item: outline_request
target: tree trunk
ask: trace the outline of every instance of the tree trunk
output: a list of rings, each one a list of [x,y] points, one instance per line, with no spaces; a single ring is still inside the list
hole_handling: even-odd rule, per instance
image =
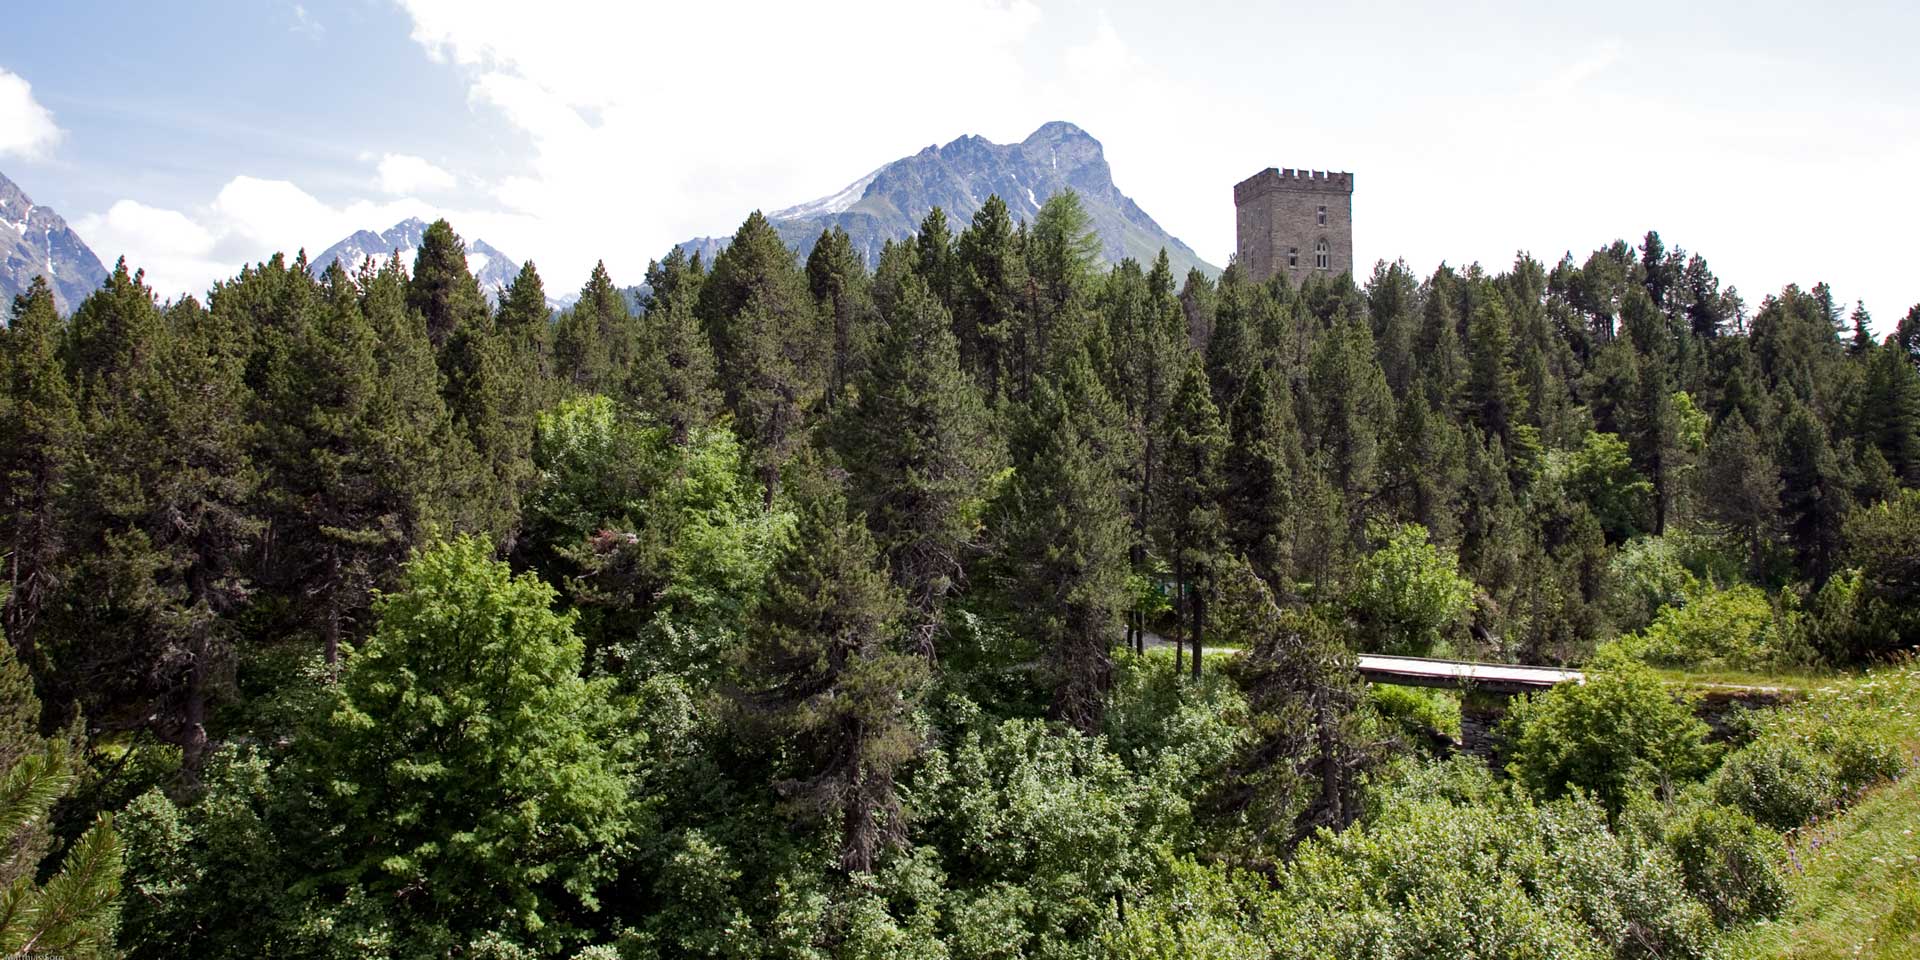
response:
[[[1198,681],[1202,675],[1202,655],[1206,599],[1204,590],[1198,590],[1193,593],[1192,601],[1194,612],[1193,622],[1191,675],[1193,680]]]
[[[1185,568],[1183,560],[1175,559],[1175,595],[1174,609],[1175,619],[1173,640],[1175,649],[1175,657],[1174,672],[1177,677],[1183,669],[1184,635],[1187,611],[1187,593],[1185,587]]]
[[[205,634],[210,626],[199,628],[188,673],[185,696],[182,738],[182,763],[184,779],[190,785],[198,786],[200,772],[204,764],[208,740],[205,727],[207,663],[210,645]]]

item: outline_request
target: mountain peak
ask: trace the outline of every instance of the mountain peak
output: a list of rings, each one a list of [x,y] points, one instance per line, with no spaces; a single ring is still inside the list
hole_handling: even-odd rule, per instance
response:
[[[1072,122],[1052,120],[1018,143],[998,144],[969,133],[886,164],[832,195],[771,212],[768,217],[787,244],[806,256],[822,231],[836,227],[846,230],[871,266],[886,241],[911,238],[931,208],[942,207],[955,230],[963,228],[992,195],[1001,197],[1016,220],[1031,220],[1049,197],[1065,189],[1078,192],[1101,241],[1103,258],[1114,264],[1129,257],[1148,264],[1164,248],[1179,274],[1194,266],[1212,274],[1219,272],[1160,226],[1114,185],[1100,142]],[[708,261],[725,246],[725,238],[704,238],[680,244],[688,254],[698,252]]]
[[[1071,122],[1056,120],[1043,124],[1027,137],[1024,143],[1031,144],[1076,139],[1090,141],[1097,149],[1100,143],[1081,128]]]
[[[15,183],[0,173],[0,309],[5,309],[15,296],[27,292],[36,276],[45,276],[53,291],[57,309],[67,314],[106,279],[107,271],[95,254],[53,209],[35,204]]]
[[[409,217],[378,233],[363,229],[336,243],[311,260],[309,269],[316,276],[321,276],[337,260],[351,272],[369,257],[382,261],[397,252],[409,265],[424,239],[428,224],[418,217]],[[518,275],[517,263],[483,240],[476,238],[466,242],[468,267],[488,297],[493,298],[499,289],[511,283]]]

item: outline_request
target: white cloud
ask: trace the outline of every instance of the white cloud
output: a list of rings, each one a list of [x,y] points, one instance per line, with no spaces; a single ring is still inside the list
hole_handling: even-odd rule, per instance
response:
[[[449,190],[455,185],[455,178],[451,173],[418,156],[388,153],[383,155],[378,163],[376,184],[382,192],[392,195],[403,195]]]
[[[44,158],[64,134],[55,123],[52,114],[33,97],[31,86],[26,79],[0,67],[0,156],[12,156],[30,160]]]
[[[1016,139],[1032,129],[1007,128],[1007,104],[1024,104],[1031,79],[1020,54],[1041,20],[1040,9],[1026,0],[938,0],[906,6],[887,0],[856,0],[828,5],[761,2],[734,7],[724,15],[696,4],[602,4],[579,0],[551,0],[532,18],[521,4],[457,0],[400,0],[413,20],[413,37],[430,56],[466,73],[471,104],[482,116],[503,118],[533,149],[525,170],[488,185],[498,203],[535,218],[527,249],[536,251],[550,286],[563,290],[581,281],[596,260],[604,258],[616,278],[636,280],[646,261],[690,236],[730,232],[752,208],[774,209],[832,192],[875,164],[972,131]]]
[[[448,217],[467,240],[484,239],[516,256],[521,249],[515,242],[529,231],[524,218],[487,211],[450,210],[414,199],[356,200],[337,206],[322,201],[290,181],[240,176],[230,179],[206,205],[184,210],[159,208],[131,200],[119,200],[104,213],[78,217],[74,227],[106,262],[125,254],[131,267],[146,269],[148,282],[164,299],[187,293],[202,297],[214,282],[234,276],[242,266],[282,252],[290,256],[302,248],[312,257],[359,229],[382,230],[408,217]]]

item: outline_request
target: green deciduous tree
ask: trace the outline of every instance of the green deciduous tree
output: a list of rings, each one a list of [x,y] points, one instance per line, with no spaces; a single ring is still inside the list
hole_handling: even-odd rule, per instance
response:
[[[1429,543],[1426,529],[1416,524],[1402,524],[1390,527],[1380,526],[1370,532],[1381,545],[1357,564],[1345,598],[1345,608],[1358,625],[1362,639],[1370,649],[1389,654],[1426,656],[1448,642],[1468,612],[1474,585],[1459,574],[1456,557],[1449,551]]]
[[[642,815],[627,793],[630,753],[609,702],[607,681],[581,680],[581,646],[569,616],[553,612],[554,591],[531,576],[514,576],[482,540],[463,538],[415,554],[395,590],[377,603],[378,628],[340,675],[301,740],[300,779],[336,829],[298,839],[313,872],[296,886],[338,906],[342,936],[362,922],[390,938],[392,956],[439,956],[468,950],[484,935],[493,934],[544,956],[574,945],[612,877],[615,851]]]

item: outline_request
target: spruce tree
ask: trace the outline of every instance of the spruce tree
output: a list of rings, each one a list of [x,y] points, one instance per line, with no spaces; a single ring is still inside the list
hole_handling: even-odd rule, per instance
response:
[[[1165,465],[1159,524],[1164,550],[1174,563],[1176,589],[1185,602],[1180,607],[1193,653],[1192,676],[1200,678],[1207,603],[1216,566],[1223,558],[1226,530],[1220,504],[1225,485],[1220,468],[1229,439],[1212,398],[1206,373],[1197,360],[1190,364],[1171,405],[1163,426]]]
[[[838,481],[805,460],[797,461],[789,491],[798,519],[791,544],[769,573],[765,598],[752,621],[744,702],[772,732],[791,746],[789,775],[777,784],[791,811],[803,820],[837,827],[840,867],[849,874],[871,873],[882,851],[904,842],[904,824],[895,780],[900,769],[919,750],[920,736],[912,720],[911,694],[925,678],[924,660],[892,648],[904,603],[889,581],[861,516],[850,513]]]
[[[1128,603],[1126,588],[1130,520],[1125,508],[1125,470],[1132,453],[1118,404],[1103,390],[1083,349],[1061,359],[1053,373],[1042,381],[1015,430],[1012,445],[1014,476],[1002,496],[997,525],[1014,584],[1011,594],[1034,634],[1048,644],[1055,679],[1052,716],[1086,733],[1099,730],[1111,679],[1111,645],[1119,638],[1120,612]]]
[[[853,402],[835,424],[836,443],[850,471],[850,501],[866,517],[896,585],[905,592],[910,610],[913,650],[933,658],[942,602],[961,577],[964,551],[973,539],[965,505],[974,498],[991,463],[992,445],[984,411],[970,379],[962,371],[948,313],[920,276],[909,276],[891,303],[870,365],[862,373]]]
[[[9,324],[0,336],[0,430],[0,537],[6,545],[9,587],[0,620],[20,662],[32,666],[39,662],[34,636],[40,614],[59,591],[65,553],[70,547],[69,490],[82,439],[79,415],[59,354],[62,329],[51,290],[43,278],[37,277],[27,292],[15,298]]]

